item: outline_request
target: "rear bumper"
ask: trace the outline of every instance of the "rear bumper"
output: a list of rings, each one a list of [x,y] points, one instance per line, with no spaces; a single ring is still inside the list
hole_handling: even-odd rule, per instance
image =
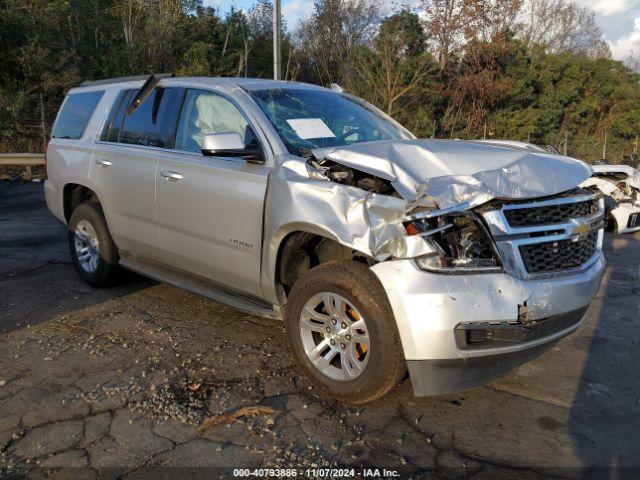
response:
[[[44,185],[44,189],[46,202],[49,209],[52,213],[55,216],[64,223],[67,223],[64,215],[63,198],[62,192],[57,188],[51,180],[45,180]]]
[[[589,304],[599,288],[605,264],[603,257],[601,253],[587,270],[569,275],[531,280],[520,280],[503,273],[467,275],[443,275],[422,271],[410,260],[381,262],[372,267],[386,291],[395,316],[409,370],[416,395],[432,395],[448,393],[480,385],[539,355],[557,340],[576,330]]]

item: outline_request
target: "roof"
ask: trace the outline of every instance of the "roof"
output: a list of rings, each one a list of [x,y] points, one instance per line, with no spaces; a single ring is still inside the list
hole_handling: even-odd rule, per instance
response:
[[[327,90],[323,87],[306,83],[258,78],[228,77],[170,77],[161,79],[161,85],[200,84],[204,86],[228,86],[226,87],[238,86],[249,91],[279,88],[314,89]],[[130,87],[141,86],[149,76],[135,76],[133,77],[125,77],[83,82],[80,86],[73,89],[74,91],[79,90],[86,90],[109,86]]]

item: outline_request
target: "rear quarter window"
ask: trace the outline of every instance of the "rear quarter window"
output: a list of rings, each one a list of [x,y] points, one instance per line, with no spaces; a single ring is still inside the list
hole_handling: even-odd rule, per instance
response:
[[[53,129],[52,134],[53,138],[81,139],[98,103],[104,94],[104,91],[93,91],[89,92],[70,94],[67,98],[63,105]]]

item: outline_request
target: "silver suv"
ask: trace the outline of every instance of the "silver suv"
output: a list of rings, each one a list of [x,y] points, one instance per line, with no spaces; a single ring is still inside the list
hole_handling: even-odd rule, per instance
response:
[[[68,225],[70,252],[79,276],[98,288],[118,281],[123,267],[192,291],[251,314],[284,320],[291,352],[299,368],[319,391],[345,402],[363,403],[381,397],[409,373],[415,395],[437,395],[481,385],[534,357],[577,328],[599,285],[604,267],[602,251],[603,202],[597,191],[578,188],[593,172],[583,162],[517,146],[455,141],[420,140],[375,107],[342,91],[303,84],[254,79],[149,77],[89,82],[69,92],[59,112],[48,149],[47,203],[53,214]]]

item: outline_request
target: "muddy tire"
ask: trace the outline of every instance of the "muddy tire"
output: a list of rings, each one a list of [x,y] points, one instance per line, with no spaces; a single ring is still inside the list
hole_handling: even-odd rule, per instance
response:
[[[68,239],[70,255],[76,271],[83,281],[94,287],[105,287],[113,285],[119,282],[121,278],[122,270],[118,263],[119,259],[117,248],[110,234],[101,207],[96,203],[85,203],[80,205],[72,212],[68,226]]]
[[[400,382],[407,370],[401,343],[394,316],[385,291],[377,278],[365,264],[354,261],[324,263],[312,269],[299,278],[289,294],[285,310],[285,323],[288,339],[299,369],[321,393],[346,403],[366,403],[381,397]]]

